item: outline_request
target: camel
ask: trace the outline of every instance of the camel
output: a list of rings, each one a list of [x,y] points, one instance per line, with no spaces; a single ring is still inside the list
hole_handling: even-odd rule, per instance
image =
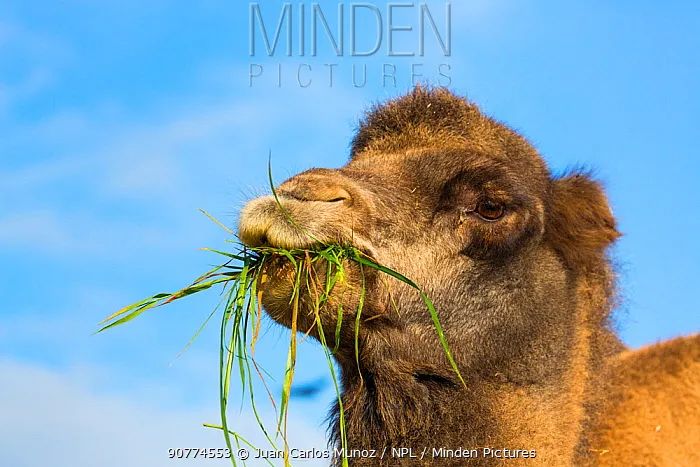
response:
[[[318,244],[351,244],[376,261],[406,275],[421,286],[434,303],[464,383],[457,377],[439,344],[432,321],[416,292],[402,283],[348,262],[346,287],[334,297],[346,309],[335,357],[340,368],[347,437],[351,465],[405,465],[700,466],[700,333],[634,350],[627,349],[610,326],[617,296],[615,273],[607,249],[620,235],[601,184],[582,171],[554,177],[537,151],[519,134],[482,113],[476,105],[441,88],[417,87],[406,95],[373,107],[362,119],[352,142],[350,161],[339,169],[314,168],[292,177],[276,189],[279,205],[272,195],[251,200],[240,213],[239,236],[249,246],[271,245],[287,248],[312,248]],[[293,273],[279,262],[262,288],[263,307],[274,320],[289,327]],[[359,364],[356,360],[352,325],[362,280],[367,290],[358,343]],[[302,299],[297,331],[316,335],[310,301]],[[335,329],[338,308],[331,302],[319,312],[324,328]],[[336,406],[330,443],[338,447],[340,438]],[[336,344],[328,331],[329,346]]]

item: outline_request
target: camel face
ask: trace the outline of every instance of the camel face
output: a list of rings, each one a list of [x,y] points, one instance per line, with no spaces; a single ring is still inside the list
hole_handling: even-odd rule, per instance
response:
[[[463,365],[472,366],[526,350],[522,343],[544,324],[560,327],[571,304],[567,275],[570,267],[546,233],[553,183],[541,158],[529,144],[506,127],[483,116],[474,106],[444,91],[415,90],[413,94],[377,109],[367,117],[354,140],[352,160],[341,169],[312,169],[291,178],[276,189],[280,206],[272,195],[251,201],[241,213],[240,238],[251,246],[267,245],[288,248],[307,248],[319,243],[354,245],[380,263],[400,272],[421,285],[436,304],[440,318]],[[374,338],[388,341],[409,354],[417,347],[426,348],[414,355],[442,374],[445,362],[435,338],[433,324],[417,294],[399,282],[353,264],[347,264],[347,283],[336,290],[332,301],[320,311],[324,327],[335,329],[339,301],[348,317],[345,335],[351,335],[361,283],[365,284],[367,300],[363,311],[362,342],[370,348]],[[263,287],[263,302],[268,313],[280,323],[290,326],[290,301],[295,275],[291,264],[282,259],[268,270],[268,280]],[[308,286],[299,319],[299,331],[312,329],[314,317]],[[325,278],[325,272],[320,265],[315,276]]]

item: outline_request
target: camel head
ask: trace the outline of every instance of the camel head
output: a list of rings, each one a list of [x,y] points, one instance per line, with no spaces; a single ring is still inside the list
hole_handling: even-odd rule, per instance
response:
[[[241,213],[239,231],[242,241],[251,246],[267,245],[288,248],[308,248],[318,244],[352,244],[375,261],[403,274],[421,286],[434,303],[455,358],[464,374],[478,374],[486,369],[505,378],[529,380],[550,377],[569,352],[576,304],[576,278],[606,271],[605,249],[618,235],[610,209],[599,185],[583,173],[554,178],[534,148],[514,131],[482,114],[476,106],[442,89],[417,88],[408,95],[373,108],[362,121],[352,144],[350,162],[338,169],[313,168],[288,179],[276,189],[280,206],[272,195],[250,201]],[[354,323],[362,283],[367,291],[359,330],[360,374],[387,374],[417,388],[455,385],[456,379],[439,344],[431,318],[417,293],[405,284],[369,268],[347,262],[345,286],[337,287],[331,300],[319,311],[327,339],[332,342],[340,303],[344,314],[337,358],[348,380],[356,369],[354,353]],[[263,304],[273,319],[290,327],[294,270],[287,261],[271,264],[263,290]],[[298,330],[315,334],[312,291],[305,287],[298,316]],[[318,266],[317,277],[325,277],[322,264]]]

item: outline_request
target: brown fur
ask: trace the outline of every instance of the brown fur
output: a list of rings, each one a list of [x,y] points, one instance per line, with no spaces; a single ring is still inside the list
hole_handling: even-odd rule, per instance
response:
[[[605,408],[600,414],[598,428],[591,438],[591,449],[596,453],[593,464],[608,466],[626,465],[643,466],[700,466],[700,371],[700,334],[687,338],[680,338],[646,347],[640,350],[623,352],[611,360],[606,370]]]
[[[353,263],[347,264],[347,278],[320,313],[323,329],[335,329],[338,303],[344,304],[344,315],[337,358],[341,371],[349,449],[385,450],[385,458],[352,458],[352,465],[496,465],[505,460],[481,455],[476,458],[433,458],[431,448],[499,448],[537,450],[536,459],[507,459],[507,464],[568,465],[693,465],[698,452],[700,338],[687,338],[636,352],[626,351],[609,326],[615,295],[614,275],[605,250],[619,235],[602,187],[583,172],[554,178],[535,149],[514,131],[482,114],[477,107],[445,90],[415,89],[411,94],[374,108],[363,120],[352,145],[350,162],[340,170],[312,169],[288,180],[277,189],[282,205],[295,221],[291,225],[271,196],[253,200],[242,211],[239,236],[250,245],[269,244],[288,248],[309,247],[319,243],[353,244],[383,264],[401,272],[420,284],[434,301],[451,348],[467,386],[461,384],[448,364],[424,305],[410,287]],[[289,299],[294,281],[290,270],[283,262],[271,267],[262,295],[267,312],[277,321],[290,327]],[[317,287],[311,283],[303,291],[297,329],[317,335],[311,302]],[[368,291],[359,334],[359,369],[355,357],[353,325],[362,280]],[[391,447],[429,452],[422,460],[391,456]],[[485,200],[505,208],[501,217],[493,221],[482,215]],[[337,411],[333,424],[333,443],[339,445]],[[314,272],[321,278],[325,272],[320,265]],[[333,331],[324,333],[333,345]],[[662,427],[649,433],[650,424]]]

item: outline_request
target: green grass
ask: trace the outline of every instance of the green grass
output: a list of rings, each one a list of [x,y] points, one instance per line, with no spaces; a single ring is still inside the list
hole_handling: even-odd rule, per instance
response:
[[[232,381],[236,380],[242,393],[248,392],[249,402],[260,429],[273,449],[279,449],[275,440],[282,436],[285,465],[289,465],[287,435],[287,418],[296,360],[297,321],[302,284],[309,291],[322,291],[312,296],[317,330],[338,399],[341,446],[345,451],[347,443],[345,428],[345,416],[338,377],[333,362],[333,354],[338,348],[343,311],[339,301],[334,349],[329,348],[318,310],[328,301],[335,287],[346,280],[344,263],[349,260],[359,265],[362,281],[359,303],[355,314],[354,331],[355,356],[359,368],[359,345],[358,338],[366,292],[364,288],[365,268],[374,269],[414,288],[424,302],[434,324],[438,339],[450,364],[459,378],[464,383],[451,353],[433,303],[417,284],[398,272],[379,264],[352,246],[329,245],[312,250],[286,250],[278,248],[249,248],[239,245],[236,252],[205,249],[222,257],[223,263],[195,279],[190,285],[174,292],[159,293],[121,309],[104,319],[98,332],[129,322],[148,310],[165,305],[216,286],[222,288],[223,304],[220,327],[219,368],[220,425],[205,424],[206,427],[221,429],[227,446],[232,453],[231,461],[236,467],[235,448],[250,444],[242,435],[231,429],[227,412]],[[259,287],[266,279],[265,266],[273,258],[285,258],[295,269],[295,283],[290,301],[291,331],[283,385],[278,407],[254,358],[255,346],[260,332],[262,309]],[[279,419],[274,434],[266,428],[259,414],[253,390],[253,377],[261,378]],[[316,262],[325,262],[326,275],[321,285],[314,273]],[[347,459],[342,459],[342,465],[348,465]],[[195,337],[202,331],[200,327]]]

